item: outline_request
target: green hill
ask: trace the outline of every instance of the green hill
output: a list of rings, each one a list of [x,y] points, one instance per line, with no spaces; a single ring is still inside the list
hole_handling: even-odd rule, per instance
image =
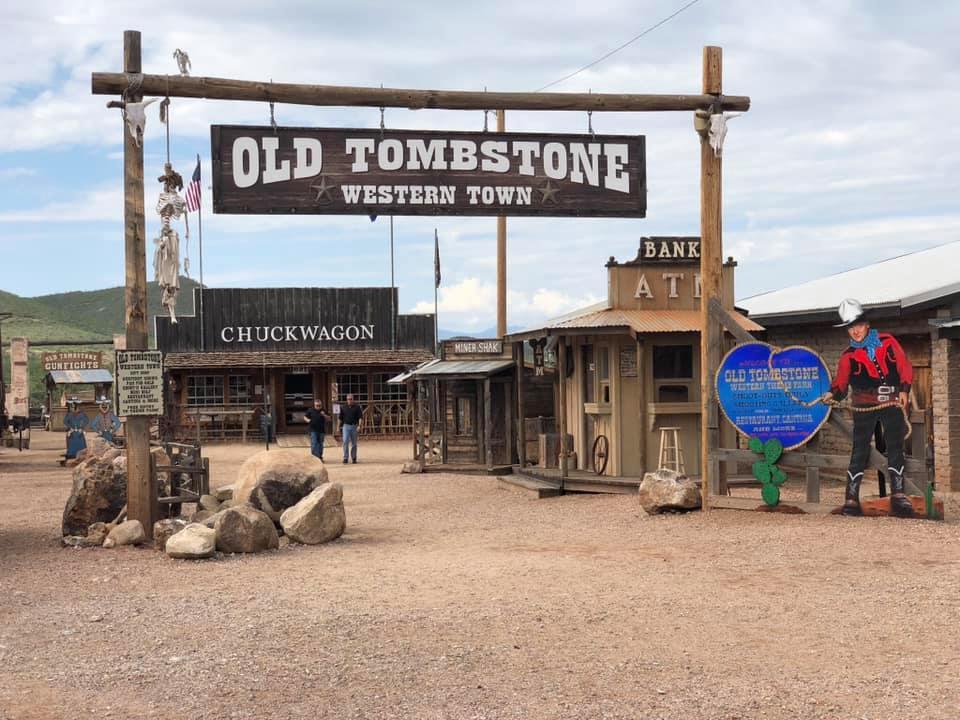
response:
[[[2,331],[6,343],[13,336],[26,336],[32,343],[70,341],[112,341],[113,335],[124,332],[124,287],[114,287],[95,291],[78,291],[25,298],[0,290],[0,313],[10,312],[14,316],[3,321]],[[193,289],[199,285],[190,278],[181,277],[181,290],[178,299],[178,315],[193,315]],[[148,286],[148,330],[153,335],[153,316],[163,312],[160,302],[160,290],[152,281]]]
[[[4,379],[9,383],[10,373],[9,340],[14,337],[26,337],[31,344],[29,370],[30,374],[31,402],[38,404],[45,401],[40,353],[58,350],[104,350],[108,367],[112,365],[112,349],[103,343],[112,343],[113,335],[124,333],[124,287],[114,287],[95,291],[78,291],[26,298],[0,290],[0,315],[10,312],[12,316],[0,321],[3,340],[2,354]],[[181,277],[181,288],[177,307],[178,315],[193,315],[193,289],[199,285],[192,279]],[[153,339],[153,317],[164,312],[160,303],[160,290],[152,281],[148,286],[148,331]],[[56,343],[76,343],[89,342],[90,346],[78,345],[56,346]]]

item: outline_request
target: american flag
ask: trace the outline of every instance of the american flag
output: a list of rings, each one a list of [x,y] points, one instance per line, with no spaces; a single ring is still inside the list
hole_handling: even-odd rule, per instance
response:
[[[200,159],[198,154],[197,159],[197,164],[193,174],[192,179],[187,188],[186,193],[186,201],[187,209],[192,212],[199,212],[201,201],[201,189],[200,184],[201,180]]]

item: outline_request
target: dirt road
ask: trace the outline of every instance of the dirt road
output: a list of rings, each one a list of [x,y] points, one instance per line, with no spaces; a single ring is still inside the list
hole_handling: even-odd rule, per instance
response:
[[[772,515],[723,511],[647,518],[633,496],[572,496],[541,500],[498,488],[495,479],[446,475],[400,475],[408,443],[361,443],[360,465],[329,464],[331,480],[343,483],[348,532],[332,544],[192,563],[171,560],[151,548],[69,549],[59,545],[60,518],[71,474],[54,463],[61,437],[37,433],[31,452],[0,451],[0,718],[23,718],[595,718],[784,718],[954,719],[960,716],[960,534],[954,498],[947,500],[951,522]],[[209,446],[214,485],[230,483],[240,462],[259,447]]]

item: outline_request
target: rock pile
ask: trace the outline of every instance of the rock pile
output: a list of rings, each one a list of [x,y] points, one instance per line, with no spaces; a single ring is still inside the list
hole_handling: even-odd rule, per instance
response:
[[[329,542],[343,534],[346,524],[341,484],[330,484],[326,468],[312,457],[295,450],[273,450],[259,453],[243,463],[236,486],[224,486],[200,498],[193,516],[158,520],[152,528],[155,548],[173,558],[194,559],[210,558],[217,553],[252,553],[279,548],[281,531],[292,542],[315,544]],[[126,513],[126,457],[117,449],[102,443],[91,443],[80,463],[75,467],[73,490],[64,512],[64,544],[77,547],[111,547],[142,544],[145,540],[144,528],[136,521],[121,522]],[[164,453],[156,458],[157,464],[169,464]]]

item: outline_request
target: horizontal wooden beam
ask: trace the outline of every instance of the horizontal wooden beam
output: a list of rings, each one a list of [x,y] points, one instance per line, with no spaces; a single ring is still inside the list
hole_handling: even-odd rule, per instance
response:
[[[187,77],[176,75],[143,75],[138,91],[145,95],[244,101],[258,101],[315,106],[364,107],[388,107],[413,109],[575,111],[647,112],[692,111],[711,107],[716,98],[710,95],[678,95],[448,91],[277,83],[206,77]],[[130,87],[132,78],[123,73],[92,73],[92,93],[102,95],[121,95]],[[748,111],[751,98],[743,96],[722,96],[722,109],[729,111]]]
[[[798,468],[809,468],[813,467],[838,470],[846,470],[850,460],[849,456],[843,455],[829,455],[817,453],[798,451],[785,451],[778,462],[779,466]],[[729,449],[721,448],[711,452],[711,455],[724,462],[752,463],[759,460],[760,456],[747,449]],[[905,458],[905,464],[907,472],[925,476],[927,471],[925,462],[915,458]],[[888,466],[884,457],[879,454],[879,460],[872,457],[868,467],[886,471]],[[914,493],[919,492],[919,488],[915,486]]]

